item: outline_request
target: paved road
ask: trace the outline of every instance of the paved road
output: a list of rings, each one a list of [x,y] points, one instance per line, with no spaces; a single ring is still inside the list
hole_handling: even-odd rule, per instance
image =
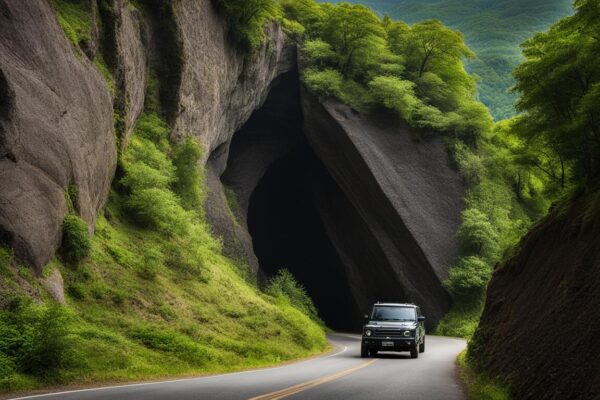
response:
[[[403,400],[462,400],[466,398],[461,386],[457,380],[454,361],[457,355],[465,346],[465,340],[431,336],[427,336],[427,350],[417,359],[410,359],[409,353],[381,353],[376,358],[360,359],[360,339],[357,335],[333,334],[328,338],[339,348],[334,354],[273,368],[221,375],[157,383],[149,383],[25,397],[20,399],[71,400],[165,400],[169,399],[182,400],[230,400],[234,399],[247,400],[303,399],[318,400],[386,399]]]

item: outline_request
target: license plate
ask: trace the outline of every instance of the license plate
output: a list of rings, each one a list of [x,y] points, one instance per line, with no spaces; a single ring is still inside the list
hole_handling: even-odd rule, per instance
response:
[[[383,341],[382,344],[382,346],[387,347],[392,347],[394,346],[394,342],[392,341]]]

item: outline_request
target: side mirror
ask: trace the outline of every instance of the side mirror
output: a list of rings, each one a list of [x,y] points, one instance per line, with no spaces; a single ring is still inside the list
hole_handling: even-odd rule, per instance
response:
[[[418,319],[419,322],[422,322],[426,320],[425,316],[419,316]]]
[[[367,321],[369,320],[369,315],[365,314],[363,317],[364,320]]]

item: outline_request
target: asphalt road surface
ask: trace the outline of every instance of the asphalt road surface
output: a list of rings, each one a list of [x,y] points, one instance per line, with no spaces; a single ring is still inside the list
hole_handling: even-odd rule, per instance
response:
[[[228,374],[163,382],[157,382],[65,392],[25,397],[19,399],[76,400],[210,400],[214,399],[267,400],[283,399],[296,400],[302,399],[319,400],[383,399],[406,400],[450,400],[467,399],[457,378],[455,359],[457,355],[466,345],[464,340],[442,337],[428,336],[426,351],[417,359],[410,359],[409,353],[381,353],[375,358],[360,359],[360,337],[356,335],[332,334],[328,338],[339,348],[334,352],[325,356],[278,367]]]

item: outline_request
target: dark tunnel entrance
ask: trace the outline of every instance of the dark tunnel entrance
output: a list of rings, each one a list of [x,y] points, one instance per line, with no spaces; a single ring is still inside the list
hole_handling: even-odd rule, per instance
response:
[[[263,278],[271,277],[280,269],[287,268],[305,288],[317,307],[320,316],[330,328],[337,330],[355,330],[358,316],[343,264],[328,235],[319,211],[315,190],[324,185],[336,185],[310,147],[302,132],[302,114],[297,70],[283,75],[273,87],[265,103],[234,136],[230,148],[227,169],[221,179],[227,187],[240,188],[239,193],[246,191],[246,204],[241,205],[247,210],[246,219],[248,229]],[[249,170],[257,170],[256,182],[248,182]]]
[[[295,147],[289,155],[273,164],[258,185],[251,198],[248,215],[248,227],[253,239],[254,249],[262,270],[268,275],[275,274],[279,268],[287,268],[306,288],[318,309],[320,317],[334,330],[351,330],[356,320],[354,305],[342,262],[328,236],[314,201],[313,190],[313,179],[327,179],[325,170],[306,143],[302,142]]]

